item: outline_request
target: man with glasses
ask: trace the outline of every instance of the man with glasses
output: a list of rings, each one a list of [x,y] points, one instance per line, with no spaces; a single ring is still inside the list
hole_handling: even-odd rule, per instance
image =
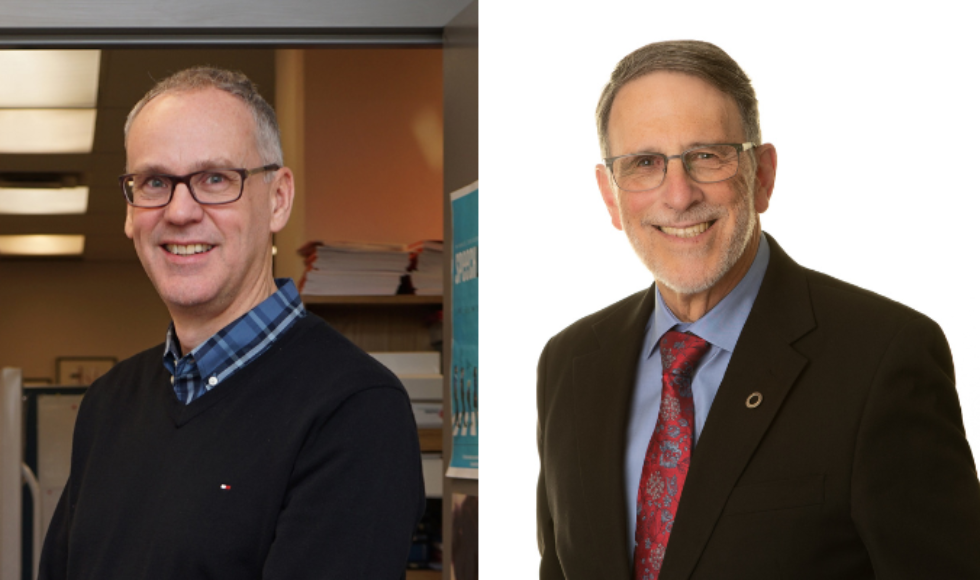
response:
[[[45,540],[40,577],[50,579],[215,578],[366,579],[403,577],[412,534],[425,506],[418,439],[408,395],[395,376],[316,317],[307,315],[292,280],[272,278],[272,236],[286,225],[293,198],[293,175],[283,164],[275,113],[243,74],[210,68],[194,68],[161,81],[132,110],[126,124],[127,173],[119,179],[128,206],[125,231],[173,319],[164,343],[122,362],[92,385],[80,408],[75,431],[69,479]]]
[[[538,491],[538,536],[542,579],[893,578],[980,578],[980,484],[962,423],[949,348],[939,327],[923,315],[877,295],[799,266],[760,228],[759,215],[768,209],[777,167],[776,149],[762,141],[756,98],[749,78],[723,50],[705,42],[673,41],[644,46],[620,61],[601,95],[596,115],[603,160],[594,173],[614,227],[622,230],[655,279],[655,285],[579,321],[552,338],[541,355],[538,379],[538,443],[541,462]]]

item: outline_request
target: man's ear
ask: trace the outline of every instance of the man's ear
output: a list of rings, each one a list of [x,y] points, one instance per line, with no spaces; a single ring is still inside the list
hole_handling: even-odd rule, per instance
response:
[[[771,144],[765,144],[756,148],[756,157],[757,161],[756,165],[754,198],[755,208],[758,214],[764,213],[768,208],[774,186],[777,164],[777,156],[775,147]]]
[[[603,199],[615,228],[623,230],[616,192],[606,166],[598,163],[595,168],[595,173],[597,184],[599,188]]]
[[[124,226],[124,230],[125,234],[129,239],[133,239],[133,226],[132,222],[133,216],[133,207],[127,204],[127,212],[125,221]]]
[[[271,215],[270,232],[277,233],[283,229],[287,223],[290,216],[295,192],[294,189],[294,178],[291,171],[288,167],[284,167],[278,170],[274,183],[274,189],[270,197]]]

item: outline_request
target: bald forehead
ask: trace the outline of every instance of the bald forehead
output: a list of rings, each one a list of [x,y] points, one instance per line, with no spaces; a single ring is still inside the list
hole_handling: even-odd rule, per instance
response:
[[[189,162],[188,156],[196,157],[198,165],[207,158],[226,158],[236,166],[244,163],[248,157],[258,158],[255,134],[255,121],[247,105],[234,95],[213,88],[165,92],[148,102],[134,119],[126,140],[127,166],[130,171],[141,171],[149,168],[137,166],[147,158],[170,158],[178,157],[182,160]]]
[[[254,130],[254,119],[245,103],[239,98],[227,92],[215,88],[207,87],[207,88],[184,90],[175,90],[162,93],[146,103],[133,120],[134,126],[148,114],[161,109],[189,106],[205,111],[217,112],[223,111],[237,118],[237,121],[247,126],[250,130]]]

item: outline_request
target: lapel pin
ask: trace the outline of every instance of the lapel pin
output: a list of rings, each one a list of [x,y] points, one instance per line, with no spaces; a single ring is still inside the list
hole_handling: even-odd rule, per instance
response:
[[[750,409],[754,409],[760,405],[763,399],[762,393],[758,392],[754,392],[747,398],[746,403],[746,407]]]
[[[225,490],[230,490],[231,488],[231,486],[227,484],[221,484],[220,487],[220,489]]]

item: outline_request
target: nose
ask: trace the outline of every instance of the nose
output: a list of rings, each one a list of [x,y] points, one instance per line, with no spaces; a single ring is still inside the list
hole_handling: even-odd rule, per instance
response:
[[[699,186],[689,175],[680,157],[676,156],[668,159],[666,174],[660,188],[662,201],[674,211],[683,212],[703,199],[703,194]]]
[[[177,183],[175,187],[171,201],[165,208],[166,219],[170,222],[176,225],[181,225],[189,223],[193,223],[202,219],[204,211],[201,205],[192,196],[186,184],[182,183]]]

